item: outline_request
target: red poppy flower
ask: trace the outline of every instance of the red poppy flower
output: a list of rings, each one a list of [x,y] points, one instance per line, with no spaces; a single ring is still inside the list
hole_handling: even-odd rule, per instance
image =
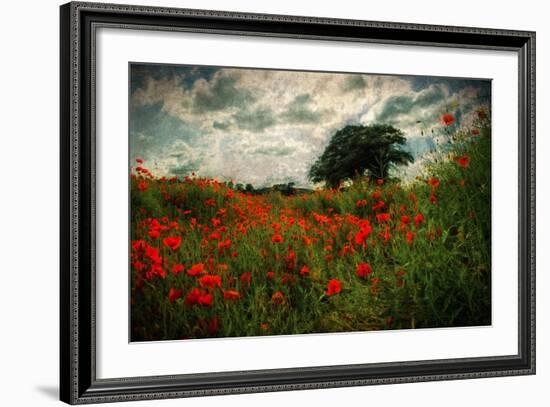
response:
[[[339,280],[337,279],[332,279],[328,281],[326,294],[327,296],[331,296],[337,294],[341,292],[341,285]]]
[[[360,229],[358,233],[355,236],[355,243],[358,244],[363,244],[371,233],[373,229],[369,221],[367,220],[362,220],[359,224]]]
[[[190,276],[197,276],[197,275],[205,273],[205,265],[202,263],[197,263],[199,264],[194,264],[191,268],[187,270],[187,274]]]
[[[400,220],[403,225],[407,225],[410,221],[411,220],[410,216],[404,215],[402,215]]]
[[[276,233],[272,236],[271,241],[274,243],[279,243],[283,242],[283,238],[282,237],[279,233]]]
[[[455,122],[455,118],[452,114],[448,113],[446,113],[442,115],[441,118],[442,123],[446,126],[450,126],[451,125]]]
[[[182,296],[183,292],[184,291],[180,289],[170,288],[168,296],[170,303],[172,303],[176,300]]]
[[[385,202],[381,200],[373,205],[372,208],[375,212],[376,211],[380,209],[383,209],[385,206]]]
[[[159,256],[159,253],[158,249],[152,247],[148,245],[145,251],[145,256],[154,263],[161,263],[163,258]]]
[[[149,237],[152,239],[157,239],[160,235],[160,231],[158,230],[150,230],[148,233]]]
[[[357,245],[361,245],[364,244],[368,236],[361,230],[356,233],[354,240]]]
[[[433,177],[427,182],[429,182],[429,186],[430,184],[433,188],[437,188],[439,185],[439,180],[437,178]]]
[[[377,190],[377,191],[372,192],[371,194],[371,198],[374,200],[379,200],[381,197],[382,196],[381,192]]]
[[[207,333],[210,335],[217,333],[219,329],[219,322],[217,317],[214,317],[210,322],[207,329]]]
[[[145,273],[145,278],[149,281],[150,281],[157,276],[164,278],[166,274],[165,273],[160,264],[156,263],[152,265],[151,265],[150,269]]]
[[[232,290],[227,290],[225,291],[224,292],[224,298],[228,300],[236,300],[240,298],[240,294],[238,291]]]
[[[198,298],[198,302],[200,305],[207,306],[211,306],[213,302],[213,295],[209,293],[202,293]]]
[[[381,214],[377,214],[376,217],[377,221],[381,223],[384,223],[389,221],[391,217],[389,213],[379,213]]]
[[[139,158],[138,157],[135,161],[139,164],[143,164],[144,160]]]
[[[412,243],[416,237],[416,232],[407,231],[406,235],[406,239],[409,244],[413,244]]]
[[[275,273],[272,271],[268,271],[270,272],[267,272],[266,276],[268,280],[272,280],[275,276]]]
[[[279,290],[272,295],[271,300],[272,304],[277,305],[284,305],[285,303],[285,298],[283,294]]]
[[[245,286],[250,286],[251,280],[251,272],[245,272],[241,274],[240,279],[241,283]]]
[[[382,185],[384,184],[384,179],[377,179],[376,181],[377,185],[381,186]]]
[[[432,204],[436,204],[437,202],[437,196],[436,198],[435,194],[431,193],[429,199]]]
[[[229,249],[231,247],[231,243],[232,243],[230,239],[228,239],[224,241],[218,243],[218,248],[221,249]]]
[[[463,168],[467,168],[469,164],[469,157],[467,156],[462,156],[457,159],[457,161],[458,165]]]
[[[357,270],[356,272],[357,276],[361,278],[365,278],[373,272],[371,266],[367,263],[359,263],[357,266]]]
[[[181,237],[177,236],[169,236],[163,239],[163,241],[164,245],[172,249],[173,250],[177,250],[179,247],[181,243]]]
[[[138,183],[138,188],[141,192],[145,192],[148,188],[148,187],[147,183],[143,180]]]
[[[207,287],[212,288],[221,287],[221,277],[217,275],[206,275],[199,278],[199,283],[201,287]]]
[[[391,238],[391,235],[389,227],[386,227],[385,230],[380,233],[380,235],[384,242],[388,242]]]
[[[417,227],[424,222],[424,216],[420,213],[416,215],[414,219],[415,223],[416,228]]]
[[[307,266],[308,265],[304,265],[300,270],[300,275],[305,276],[309,274],[309,270]]]
[[[476,136],[480,134],[480,130],[476,128],[474,128],[471,130],[471,134],[475,136]]]
[[[172,271],[174,275],[176,275],[184,271],[185,269],[184,265],[182,264],[174,264],[173,268],[172,266]]]
[[[199,299],[199,297],[203,294],[201,290],[198,288],[193,288],[187,295],[185,302],[188,305],[193,305],[198,303]]]

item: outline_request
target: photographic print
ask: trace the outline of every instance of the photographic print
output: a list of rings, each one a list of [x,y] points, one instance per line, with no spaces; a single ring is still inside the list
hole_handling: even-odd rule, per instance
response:
[[[129,251],[130,341],[147,341],[476,326],[491,325],[491,79],[279,70],[189,65],[129,63],[129,134],[130,244]]]

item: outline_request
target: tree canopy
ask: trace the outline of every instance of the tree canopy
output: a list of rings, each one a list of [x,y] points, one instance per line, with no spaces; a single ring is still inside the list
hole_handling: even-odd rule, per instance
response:
[[[331,187],[337,187],[341,182],[359,175],[367,175],[379,179],[387,179],[391,168],[401,165],[407,165],[415,160],[409,152],[403,150],[399,147],[405,144],[406,140],[402,131],[390,125],[380,124],[373,124],[368,126],[356,125],[350,125],[346,126],[335,133],[323,153],[310,168],[309,177],[313,182],[324,182]]]

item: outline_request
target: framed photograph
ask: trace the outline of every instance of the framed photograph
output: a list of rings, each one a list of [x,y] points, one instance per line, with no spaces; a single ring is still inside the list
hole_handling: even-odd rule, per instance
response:
[[[61,401],[76,404],[531,374],[535,374],[535,32],[503,30],[73,2],[61,6],[61,175],[61,334]]]

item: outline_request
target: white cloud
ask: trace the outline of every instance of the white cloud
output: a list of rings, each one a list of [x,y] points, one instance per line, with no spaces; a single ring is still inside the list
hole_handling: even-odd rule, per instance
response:
[[[311,185],[307,179],[307,172],[311,164],[322,152],[334,132],[347,124],[367,124],[375,122],[383,113],[393,110],[389,103],[403,97],[402,106],[394,106],[395,114],[390,117],[397,127],[403,130],[407,137],[418,137],[422,132],[438,126],[437,119],[450,105],[469,106],[470,110],[476,105],[480,90],[468,85],[453,94],[445,83],[432,83],[415,90],[410,77],[370,75],[353,75],[307,72],[231,69],[220,69],[209,77],[186,82],[187,75],[195,72],[183,69],[182,74],[158,79],[147,77],[142,84],[132,95],[132,110],[161,103],[163,113],[179,120],[186,126],[200,130],[201,142],[197,145],[177,139],[166,148],[155,152],[156,172],[168,175],[174,170],[195,167],[199,175],[212,176],[260,185],[293,181],[302,186]],[[165,133],[155,137],[169,137]],[[145,156],[144,152],[134,152]]]

